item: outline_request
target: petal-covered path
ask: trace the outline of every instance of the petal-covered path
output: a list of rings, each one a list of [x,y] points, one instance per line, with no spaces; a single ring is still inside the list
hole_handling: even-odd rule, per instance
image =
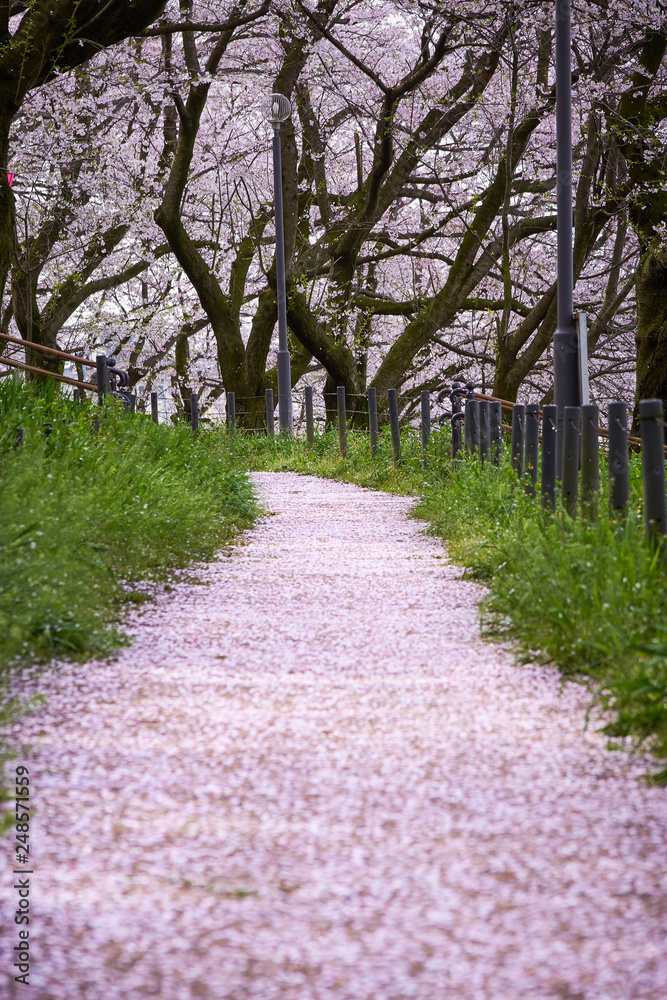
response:
[[[184,583],[134,613],[129,625],[135,641],[112,662],[51,669],[34,682],[49,700],[16,730],[33,783],[33,899],[31,988],[15,987],[10,972],[15,892],[3,896],[1,995],[51,1000],[191,1000],[653,1000],[667,998],[667,791],[642,786],[643,762],[606,749],[604,739],[584,727],[587,693],[548,668],[515,665],[507,649],[480,640],[477,607],[482,588],[465,580],[418,521],[406,517],[412,501],[315,478],[265,473],[255,477],[270,515],[219,561],[200,570],[206,586]]]

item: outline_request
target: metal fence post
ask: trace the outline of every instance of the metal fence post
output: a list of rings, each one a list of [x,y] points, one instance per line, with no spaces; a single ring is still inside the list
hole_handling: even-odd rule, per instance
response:
[[[227,427],[229,431],[234,431],[236,424],[235,393],[232,391],[228,391],[226,397],[227,421]]]
[[[347,452],[347,434],[346,411],[346,395],[344,386],[337,386],[337,410],[338,424],[339,446],[339,453],[341,457],[345,457]]]
[[[480,435],[479,400],[468,398],[465,401],[465,419],[464,428],[465,450],[467,455],[479,458],[479,447]]]
[[[541,498],[543,509],[555,511],[556,487],[556,458],[558,409],[556,405],[545,405],[542,410],[542,454],[541,477]]]
[[[665,473],[663,403],[662,399],[646,399],[639,402],[640,431],[642,444],[642,471],[645,527],[647,540],[656,548],[667,533],[667,519],[665,493]]]
[[[480,401],[479,406],[479,453],[480,459],[484,464],[489,456],[491,444],[490,407],[491,405],[489,401]]]
[[[596,517],[597,511],[599,484],[599,415],[598,406],[593,403],[581,406],[581,495],[582,511],[585,517]]]
[[[528,403],[525,407],[525,470],[526,474],[525,491],[531,497],[536,496],[536,489],[538,470],[539,444],[539,403]]]
[[[307,443],[311,446],[314,442],[314,423],[313,400],[313,390],[311,386],[305,386],[305,407]]]
[[[451,431],[452,457],[452,461],[454,462],[460,459],[462,451],[462,415],[463,409],[462,396],[465,391],[461,389],[458,383],[454,383],[450,397],[452,405]]]
[[[430,407],[430,393],[426,390],[422,390],[420,398],[421,408],[421,439],[422,461],[422,466],[425,470],[427,464],[426,455],[429,443],[431,430]]]
[[[608,439],[609,445],[608,468],[610,484],[610,491],[609,500],[612,513],[622,516],[626,515],[629,498],[628,441],[627,414],[627,405],[622,402],[611,402],[608,407]]]
[[[369,421],[370,449],[372,458],[376,455],[379,435],[378,428],[377,401],[375,387],[369,387],[367,393]]]
[[[265,391],[266,422],[267,434],[272,440],[275,438],[275,429],[274,398],[273,389],[270,388]]]
[[[498,401],[491,401],[490,406],[490,444],[491,462],[496,466],[500,464],[502,449],[502,404]]]
[[[398,408],[397,393],[396,389],[388,389],[388,402],[392,445],[393,463],[395,467],[401,459],[401,453],[400,430]]]
[[[137,396],[133,393],[129,393],[129,412],[134,415],[136,411],[136,402]]]
[[[104,355],[96,355],[97,384],[98,398],[99,405],[102,405],[104,398],[109,392],[109,382],[107,364],[107,357]]]
[[[511,461],[513,467],[516,473],[518,479],[522,479],[523,471],[524,443],[525,425],[525,404],[514,404],[512,411]]]
[[[563,447],[561,492],[563,507],[572,518],[576,517],[578,501],[578,481],[579,469],[581,412],[579,407],[568,407],[563,407]]]
[[[158,393],[155,391],[150,392],[151,412],[152,419],[155,424],[159,424],[158,403]]]
[[[198,434],[199,426],[199,412],[198,397],[197,393],[191,392],[190,399],[190,415],[193,434],[196,436]]]

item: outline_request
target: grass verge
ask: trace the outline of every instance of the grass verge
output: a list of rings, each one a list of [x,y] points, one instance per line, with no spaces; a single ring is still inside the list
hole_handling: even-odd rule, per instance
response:
[[[123,600],[143,600],[147,595],[137,588],[142,581],[163,579],[169,571],[209,557],[240,529],[250,525],[258,511],[248,477],[233,467],[225,440],[218,435],[204,434],[195,440],[187,427],[156,426],[145,416],[126,417],[114,400],[101,411],[92,403],[77,405],[47,389],[38,394],[7,380],[0,388],[0,670],[62,656],[78,659],[110,653],[123,640],[114,626]],[[18,427],[23,427],[23,446],[15,447]],[[44,424],[53,425],[47,437]]]
[[[410,430],[403,433],[401,465],[394,469],[387,435],[382,439],[376,457],[371,459],[367,435],[350,433],[346,458],[339,458],[337,432],[325,432],[310,449],[303,440],[268,440],[262,436],[233,434],[231,444],[239,469],[290,470],[334,478],[371,488],[420,497],[415,514],[430,521],[430,531],[448,541],[449,554],[491,590],[482,607],[482,625],[486,636],[511,640],[520,659],[556,663],[567,676],[589,680],[595,699],[616,714],[606,733],[612,740],[628,736],[660,757],[667,757],[667,629],[663,626],[667,578],[663,559],[645,545],[642,517],[640,460],[631,459],[631,501],[627,517],[620,521],[609,519],[607,484],[601,489],[598,516],[573,520],[564,513],[545,517],[538,500],[525,495],[505,457],[499,468],[468,461],[451,470],[449,433],[445,430],[432,434],[426,470],[422,468],[418,436]],[[667,784],[667,766],[652,777],[657,782]]]

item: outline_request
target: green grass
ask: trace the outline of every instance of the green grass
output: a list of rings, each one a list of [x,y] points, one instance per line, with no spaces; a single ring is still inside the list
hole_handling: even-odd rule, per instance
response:
[[[224,437],[204,433],[195,441],[188,427],[155,426],[146,415],[125,416],[114,400],[101,411],[92,402],[80,406],[47,390],[38,395],[7,380],[0,389],[0,670],[62,656],[78,659],[110,653],[122,640],[114,626],[124,600],[142,601],[141,581],[164,579],[169,571],[209,557],[241,528],[249,526],[258,511],[248,477],[233,467]],[[24,428],[24,445],[15,449],[17,427]],[[54,427],[47,438],[42,426],[49,421]]]
[[[603,482],[597,518],[573,520],[563,513],[546,517],[538,501],[524,494],[506,458],[499,468],[465,461],[453,472],[449,459],[450,439],[445,429],[432,434],[427,469],[423,471],[417,434],[406,430],[403,435],[401,464],[393,468],[388,435],[383,436],[377,456],[371,459],[367,435],[350,433],[346,459],[339,458],[337,432],[325,432],[310,449],[302,440],[269,442],[261,436],[236,434],[233,445],[239,468],[290,470],[343,480],[376,489],[421,497],[415,514],[430,521],[430,531],[446,540],[451,556],[491,590],[481,609],[485,635],[511,640],[520,659],[556,663],[567,676],[588,680],[595,699],[614,711],[615,721],[605,730],[611,738],[628,737],[667,758],[667,630],[664,626],[667,576],[664,562],[643,540],[640,460],[631,459],[631,501],[628,516],[621,521],[609,519],[607,485]],[[654,778],[667,784],[667,767]]]

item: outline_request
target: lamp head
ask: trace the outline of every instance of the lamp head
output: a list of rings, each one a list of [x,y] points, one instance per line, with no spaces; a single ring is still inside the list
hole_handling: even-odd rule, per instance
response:
[[[292,109],[289,99],[283,95],[274,93],[265,99],[262,106],[262,111],[265,119],[273,125],[277,125],[283,122],[290,116]]]

